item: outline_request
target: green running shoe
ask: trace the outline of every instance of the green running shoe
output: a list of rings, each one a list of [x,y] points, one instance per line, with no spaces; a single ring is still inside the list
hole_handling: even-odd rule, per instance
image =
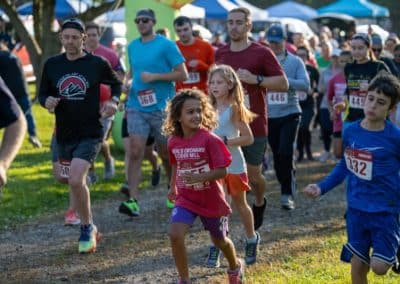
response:
[[[92,253],[96,251],[97,245],[101,238],[101,234],[98,231],[96,226],[91,224],[86,224],[88,225],[81,225],[81,234],[79,240],[79,244],[78,249],[80,254],[88,253]]]
[[[122,202],[119,208],[119,212],[127,215],[133,217],[141,215],[140,214],[140,210],[137,201],[133,199],[129,199],[128,201]]]

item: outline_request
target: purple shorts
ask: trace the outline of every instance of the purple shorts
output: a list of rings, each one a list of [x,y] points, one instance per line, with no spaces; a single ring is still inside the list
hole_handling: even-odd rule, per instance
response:
[[[197,214],[187,209],[182,207],[176,206],[172,211],[170,219],[170,223],[183,223],[192,226],[197,216],[199,216],[202,223],[205,229],[208,230],[211,236],[216,239],[222,239],[226,237],[228,233],[228,216],[214,217],[216,218],[200,216]]]

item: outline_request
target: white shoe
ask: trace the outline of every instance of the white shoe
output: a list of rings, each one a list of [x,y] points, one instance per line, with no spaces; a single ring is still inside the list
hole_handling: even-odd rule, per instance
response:
[[[319,157],[319,161],[323,163],[327,162],[327,161],[330,157],[331,156],[330,152],[326,152],[326,151]]]

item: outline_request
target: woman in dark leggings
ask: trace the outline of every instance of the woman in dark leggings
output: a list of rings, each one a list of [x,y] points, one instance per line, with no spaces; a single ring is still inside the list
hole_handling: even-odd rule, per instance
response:
[[[302,109],[302,113],[299,128],[297,139],[297,149],[298,153],[297,160],[299,162],[303,160],[304,156],[304,148],[306,153],[308,160],[314,160],[312,155],[311,144],[311,132],[310,127],[315,114],[315,101],[314,94],[317,94],[318,90],[317,89],[319,78],[319,74],[318,69],[311,65],[306,63],[309,61],[309,51],[307,47],[303,45],[298,47],[297,51],[297,55],[303,60],[306,65],[306,69],[308,73],[310,80],[310,90],[307,92],[298,92],[299,97],[300,105]]]

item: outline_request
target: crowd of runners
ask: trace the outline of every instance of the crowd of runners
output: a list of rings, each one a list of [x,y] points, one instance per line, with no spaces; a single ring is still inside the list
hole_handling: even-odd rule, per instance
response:
[[[338,42],[327,27],[322,27],[319,36],[308,39],[279,25],[272,25],[261,39],[254,40],[249,34],[252,29],[251,13],[244,7],[229,11],[226,28],[230,41],[209,43],[193,31],[191,19],[179,16],[172,22],[178,39],[175,43],[164,34],[155,32],[157,19],[153,9],[143,9],[136,12],[135,23],[139,35],[127,47],[129,70],[125,70],[116,52],[100,44],[100,27],[94,23],[83,23],[77,18],[68,19],[61,24],[60,39],[64,51],[44,63],[38,98],[41,105],[56,116],[51,145],[54,178],[69,186],[69,204],[64,221],[66,225],[80,225],[79,253],[94,252],[101,237],[92,215],[89,186],[98,180],[93,164],[100,151],[104,157],[104,179],[113,180],[115,173],[115,162],[107,142],[117,109],[124,109],[121,133],[125,152],[125,179],[120,191],[127,197],[116,210],[133,218],[141,215],[139,189],[143,159],[148,159],[152,167],[151,185],[159,185],[161,173],[160,160],[167,183],[165,194],[166,206],[171,209],[169,236],[180,283],[190,283],[185,237],[196,218],[200,218],[212,241],[206,263],[210,267],[219,267],[221,251],[228,262],[229,283],[244,283],[244,266],[256,263],[261,239],[257,230],[262,226],[267,200],[265,196],[266,182],[262,172],[272,164],[281,192],[280,204],[283,210],[294,210],[296,194],[295,163],[315,160],[311,140],[311,131],[317,128],[325,151],[317,158],[323,163],[330,159],[338,161],[332,173],[320,183],[308,185],[304,191],[307,196],[319,197],[346,179],[348,208],[346,215],[348,242],[343,248],[341,259],[352,264],[351,274],[354,283],[366,283],[369,267],[377,274],[385,274],[392,265],[394,271],[399,271],[400,155],[400,112],[398,108],[400,97],[400,40],[392,34],[385,42],[376,34],[355,34],[348,41]],[[15,56],[6,50],[0,52],[0,126],[5,128],[0,150],[0,187],[7,183],[7,171],[19,148],[27,127],[31,144],[40,147],[23,76]],[[245,237],[244,260],[239,258],[234,244],[228,234],[228,216],[232,213],[231,204],[240,217]],[[245,194],[252,189],[254,202],[250,207]]]

